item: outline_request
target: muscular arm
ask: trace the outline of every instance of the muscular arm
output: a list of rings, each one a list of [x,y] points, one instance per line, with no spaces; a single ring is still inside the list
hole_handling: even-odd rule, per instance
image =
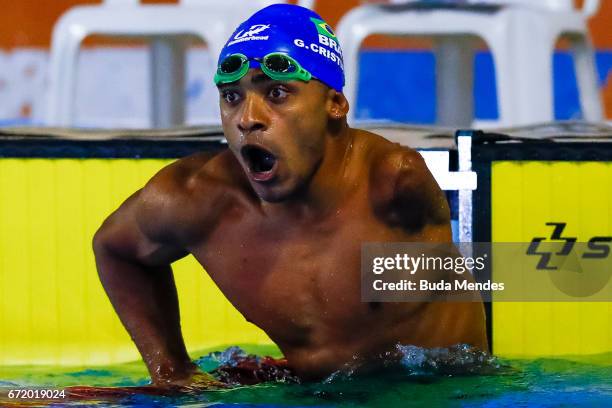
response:
[[[145,188],[132,196],[104,222],[95,235],[93,245],[99,277],[117,314],[139,350],[155,385],[187,384],[198,371],[187,354],[181,332],[177,293],[170,264],[187,254],[181,236],[181,203],[176,202],[178,194],[177,175],[186,169],[173,165],[159,173]]]
[[[442,244],[423,251],[426,255],[438,257],[461,256],[459,252],[452,244],[452,237],[450,225],[450,210],[445,196],[427,167],[423,158],[417,151],[406,149],[399,149],[388,156],[386,170],[392,183],[388,186],[389,208],[392,219],[388,221],[416,234],[421,242]],[[460,301],[449,303],[442,302],[437,293],[431,298],[438,300],[429,306],[434,329],[429,334],[432,344],[446,345],[465,343],[473,345],[483,350],[488,350],[485,326],[485,315],[479,291],[467,291],[461,293]],[[442,279],[452,281],[459,277],[473,282],[471,274],[467,273],[459,275],[444,270],[424,269],[413,276],[427,276],[431,283]],[[456,290],[449,295],[460,295]],[[421,321],[428,320],[424,316]]]
[[[376,208],[379,215],[392,225],[404,228],[410,232],[424,232],[426,241],[445,242],[451,242],[450,219],[450,212],[446,198],[419,153],[413,150],[398,147],[393,151],[388,153],[382,158],[375,175],[378,187],[376,191]]]

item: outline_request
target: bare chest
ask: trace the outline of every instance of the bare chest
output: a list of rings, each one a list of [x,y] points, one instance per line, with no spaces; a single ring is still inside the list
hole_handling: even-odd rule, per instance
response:
[[[272,220],[247,213],[223,220],[206,241],[191,250],[224,294],[246,318],[264,329],[274,338],[274,333],[281,333],[294,339],[281,339],[289,342],[307,338],[314,331],[335,328],[342,332],[342,325],[353,326],[352,319],[362,320],[359,310],[368,308],[360,301],[360,260],[362,243],[376,241],[389,241],[405,239],[402,232],[390,228],[375,217],[372,212],[362,207],[353,205],[340,208],[324,220],[313,222],[304,222],[300,220]]]

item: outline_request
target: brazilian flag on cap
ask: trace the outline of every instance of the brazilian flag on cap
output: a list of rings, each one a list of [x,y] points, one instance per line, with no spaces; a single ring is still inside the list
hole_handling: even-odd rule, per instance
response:
[[[331,27],[323,20],[312,17],[310,19],[315,25],[317,29],[318,33],[330,38],[335,39],[336,39],[336,36],[333,31]]]

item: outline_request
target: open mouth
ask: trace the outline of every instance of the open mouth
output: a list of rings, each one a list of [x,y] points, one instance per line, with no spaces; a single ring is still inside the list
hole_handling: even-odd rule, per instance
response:
[[[265,181],[269,180],[274,176],[276,168],[277,160],[276,156],[266,149],[259,146],[251,145],[246,145],[241,150],[241,154],[253,178],[257,181]]]

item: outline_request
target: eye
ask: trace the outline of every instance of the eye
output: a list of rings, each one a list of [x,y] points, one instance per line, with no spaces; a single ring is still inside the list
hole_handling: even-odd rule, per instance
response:
[[[280,85],[277,85],[272,87],[269,91],[268,96],[272,99],[278,100],[285,99],[289,94],[289,93],[284,87]]]
[[[221,92],[221,96],[224,101],[229,104],[234,104],[240,99],[240,95],[237,91],[226,89],[228,90],[224,90]]]

